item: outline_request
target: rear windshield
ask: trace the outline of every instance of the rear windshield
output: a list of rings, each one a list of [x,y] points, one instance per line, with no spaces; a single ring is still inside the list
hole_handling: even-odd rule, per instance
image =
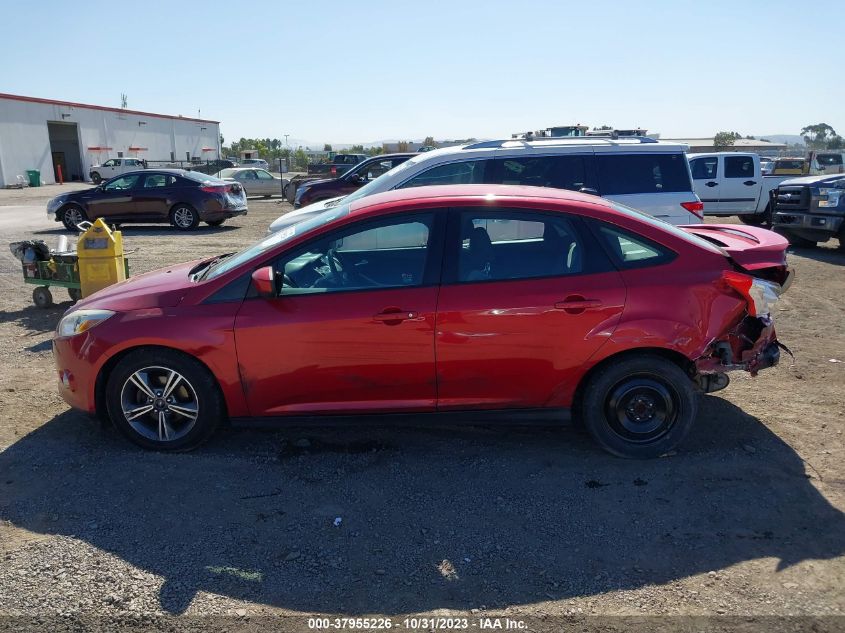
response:
[[[180,175],[184,178],[198,182],[214,182],[221,180],[215,176],[209,175],[195,171],[187,171]]]
[[[639,154],[597,154],[596,159],[601,195],[614,195],[675,192],[688,192],[692,191],[687,160],[684,153],[663,154],[657,153],[643,153]]]

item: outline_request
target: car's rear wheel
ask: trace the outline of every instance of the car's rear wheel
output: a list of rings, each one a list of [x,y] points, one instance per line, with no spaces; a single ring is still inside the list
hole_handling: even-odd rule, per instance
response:
[[[225,219],[221,219],[217,220],[213,220],[207,221],[205,222],[210,226],[214,227],[218,227],[222,225],[225,221]]]
[[[127,438],[143,448],[166,451],[182,451],[194,448],[209,438],[224,417],[225,407],[214,377],[201,363],[179,352],[157,349],[142,349],[130,353],[119,361],[110,375],[106,390],[107,407],[110,419]]]
[[[102,178],[100,174],[97,172],[93,172],[91,175],[92,182],[95,184],[99,184],[102,182]]]
[[[80,207],[76,205],[67,205],[61,212],[61,220],[65,227],[70,231],[75,232],[79,230],[79,223],[89,220],[84,210]]]
[[[604,449],[620,457],[641,459],[657,457],[677,447],[689,431],[695,418],[697,405],[692,381],[680,367],[666,358],[653,354],[644,354],[625,358],[607,365],[591,377],[584,390],[580,407],[587,430]]]
[[[171,210],[170,219],[173,226],[179,230],[186,231],[195,229],[199,222],[199,217],[197,213],[191,206],[184,204],[178,204]]]
[[[768,204],[762,214],[746,214],[738,216],[741,222],[747,225],[756,226],[763,226],[771,223],[771,212],[770,207]]]

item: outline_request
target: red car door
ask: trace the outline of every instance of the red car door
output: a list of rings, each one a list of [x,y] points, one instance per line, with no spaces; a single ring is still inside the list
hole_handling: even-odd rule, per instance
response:
[[[448,266],[438,301],[436,344],[439,409],[569,407],[575,386],[583,373],[582,366],[612,334],[624,307],[626,295],[624,282],[579,220],[562,214],[513,209],[492,210],[487,208],[456,210],[452,218],[446,261]]]
[[[241,378],[252,416],[324,413],[358,413],[382,411],[434,411],[437,402],[434,357],[434,327],[446,210],[352,224],[281,255],[273,264],[281,287],[280,297],[246,299],[236,318],[235,334]]]

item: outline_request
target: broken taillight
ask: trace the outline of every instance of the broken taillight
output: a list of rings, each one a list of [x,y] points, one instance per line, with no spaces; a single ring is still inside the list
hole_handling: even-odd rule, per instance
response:
[[[753,277],[749,275],[733,271],[723,271],[722,276],[723,281],[731,288],[740,294],[746,300],[748,313],[752,318],[769,314],[774,304],[778,299],[783,290],[782,286],[773,282]]]

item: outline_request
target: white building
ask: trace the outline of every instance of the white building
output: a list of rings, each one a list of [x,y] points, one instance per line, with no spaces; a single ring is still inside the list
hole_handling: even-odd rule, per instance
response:
[[[40,170],[42,183],[51,184],[57,181],[56,165],[60,165],[64,181],[89,180],[89,168],[110,158],[133,157],[152,161],[210,160],[220,158],[219,122],[204,119],[157,114],[124,109],[12,95],[0,93],[0,187],[16,183],[18,174],[25,176],[27,170]]]

